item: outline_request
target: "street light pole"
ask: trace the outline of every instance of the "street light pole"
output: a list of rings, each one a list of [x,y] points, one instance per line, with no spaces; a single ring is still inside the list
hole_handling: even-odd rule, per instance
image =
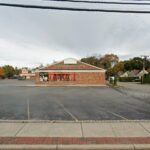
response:
[[[149,56],[147,55],[143,55],[141,56],[143,59],[143,70],[142,83],[144,82],[144,77],[145,65],[146,61]]]

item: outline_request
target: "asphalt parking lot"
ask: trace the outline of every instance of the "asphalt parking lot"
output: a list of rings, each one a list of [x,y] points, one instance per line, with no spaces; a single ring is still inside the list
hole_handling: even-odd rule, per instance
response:
[[[145,90],[139,90],[138,93],[136,88],[132,87],[132,89],[128,88],[127,86],[115,89],[107,87],[28,87],[26,86],[34,83],[30,81],[6,80],[0,80],[0,120],[9,120],[7,119],[16,120],[77,120],[75,121],[82,120],[136,120],[140,119],[145,120],[149,120],[150,118],[150,86],[148,85]],[[134,86],[137,87],[137,85]]]

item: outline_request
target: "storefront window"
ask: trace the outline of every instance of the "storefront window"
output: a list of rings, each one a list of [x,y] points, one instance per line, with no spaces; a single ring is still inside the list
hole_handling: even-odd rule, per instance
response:
[[[49,80],[52,81],[74,81],[75,79],[75,74],[73,73],[49,73]]]
[[[43,82],[47,82],[48,80],[48,73],[42,72],[38,75],[40,76],[40,81]]]

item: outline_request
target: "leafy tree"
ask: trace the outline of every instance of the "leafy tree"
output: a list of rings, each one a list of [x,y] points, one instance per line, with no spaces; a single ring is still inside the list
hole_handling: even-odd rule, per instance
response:
[[[19,69],[16,67],[15,66],[14,73],[15,75],[19,75],[21,73],[21,69]]]
[[[13,77],[14,73],[15,75],[15,70],[12,66],[8,65],[4,65],[6,66],[3,66],[4,72],[5,77],[8,78]]]
[[[130,60],[128,60],[124,61],[124,64],[125,62],[124,67],[126,71],[132,70],[132,66],[131,65]]]
[[[142,70],[143,66],[143,59],[139,57],[135,57],[129,60],[123,62],[125,62],[124,67],[126,71],[137,70]]]
[[[104,67],[102,68],[108,69],[112,67],[118,63],[119,61],[119,57],[117,55],[113,54],[108,54],[104,55],[101,59],[100,57],[100,64]]]
[[[112,63],[117,64],[119,60],[118,56],[113,54],[107,54],[102,57],[90,56],[91,57],[82,58],[81,61],[87,63],[88,63],[95,66],[105,68],[103,69],[107,69],[111,68],[112,64]]]
[[[117,55],[111,54],[107,54],[102,57],[91,56],[89,57],[83,58],[80,60],[86,63],[90,63],[88,64],[94,65],[98,67],[101,67],[107,70],[106,74],[108,75],[106,76],[114,76],[118,75],[118,72],[121,71],[126,72],[124,71],[138,70],[142,70],[143,68],[143,59],[139,57],[135,57],[131,59],[119,62],[119,57]],[[145,68],[148,69],[150,69],[150,60],[146,60],[145,64]]]
[[[122,72],[126,71],[137,70],[142,70],[143,68],[143,59],[139,57],[135,57],[133,58],[128,60],[122,61],[117,64],[112,68],[107,69],[107,72],[106,72],[108,76],[113,76],[117,75],[119,71],[124,71]],[[146,69],[150,68],[150,61],[148,60],[147,59],[145,63],[145,67]]]
[[[146,70],[150,69],[150,58],[149,60],[147,59],[145,63],[145,66]]]
[[[91,57],[82,58],[81,61],[87,63],[98,67],[99,66],[100,68],[100,63],[99,58],[98,58],[95,56],[89,56]]]
[[[117,75],[119,71],[124,71],[124,62],[122,61],[118,63],[114,66],[114,67],[107,70],[107,75],[110,76],[116,76]]]
[[[1,66],[0,69],[0,78],[4,78],[4,70]]]

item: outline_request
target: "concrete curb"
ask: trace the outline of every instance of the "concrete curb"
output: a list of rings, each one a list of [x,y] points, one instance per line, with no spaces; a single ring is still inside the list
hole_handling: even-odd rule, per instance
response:
[[[17,87],[109,87],[106,85],[20,85]]]
[[[149,124],[150,120],[76,120],[78,121],[72,120],[0,120],[0,123],[118,123],[123,122],[121,123],[126,122],[132,123],[133,121],[133,123],[136,122],[138,123],[143,122],[148,122]]]
[[[34,150],[38,150],[36,149],[41,150],[150,150],[150,144],[137,144],[133,145],[129,144],[128,145],[126,144],[114,145],[116,144],[112,144],[108,145],[0,145],[0,150],[13,150],[13,149],[17,150],[22,149],[27,150],[29,149]]]
[[[57,87],[64,87],[69,88],[70,87],[83,88],[89,88],[87,87],[91,88],[89,87],[102,88],[107,88],[105,87],[109,88],[109,86],[105,85],[61,85],[63,86],[59,85],[10,85],[7,87],[27,87],[32,88],[30,87],[37,88],[41,88],[39,87],[43,88],[46,87],[44,88],[48,87],[46,88],[51,87],[51,88],[54,87],[52,88]]]

